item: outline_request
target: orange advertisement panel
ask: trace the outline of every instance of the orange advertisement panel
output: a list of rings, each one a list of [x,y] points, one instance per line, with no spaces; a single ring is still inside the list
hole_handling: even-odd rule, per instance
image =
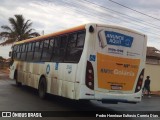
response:
[[[99,53],[97,53],[97,65],[98,83],[98,88],[112,90],[119,90],[128,91],[132,90],[135,82],[139,67],[140,63],[140,59],[121,58],[119,57],[111,56]]]

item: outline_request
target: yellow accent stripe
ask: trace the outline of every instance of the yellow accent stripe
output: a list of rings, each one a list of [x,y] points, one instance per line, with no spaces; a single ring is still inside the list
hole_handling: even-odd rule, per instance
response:
[[[28,39],[17,42],[14,43],[14,45],[25,43],[29,42],[36,41],[49,38],[50,37],[51,37],[64,34],[76,31],[85,29],[85,25],[80,25],[82,26],[79,26],[65,30],[64,30],[57,32],[46,35],[40,36],[33,38]]]

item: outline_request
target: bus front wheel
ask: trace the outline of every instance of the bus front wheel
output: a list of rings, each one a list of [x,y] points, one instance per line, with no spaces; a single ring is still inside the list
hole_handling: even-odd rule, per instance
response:
[[[40,98],[43,99],[45,98],[46,94],[47,87],[46,80],[43,76],[40,80],[38,88],[38,93]]]
[[[18,73],[16,69],[14,76],[15,82],[16,80],[16,84],[18,87],[22,86],[21,82],[18,82]]]

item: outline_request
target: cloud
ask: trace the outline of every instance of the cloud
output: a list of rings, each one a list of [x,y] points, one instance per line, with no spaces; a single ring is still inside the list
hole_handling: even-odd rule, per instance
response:
[[[77,0],[79,1],[71,0],[13,0],[1,0],[0,9],[0,25],[8,25],[8,17],[12,17],[16,14],[22,14],[26,19],[30,19],[33,23],[33,28],[40,33],[43,31],[47,34],[52,32],[57,31],[75,26],[86,23],[91,22],[96,22],[100,23],[113,24],[125,27],[136,30],[148,35],[149,37],[148,43],[151,45],[159,45],[159,43],[156,43],[157,38],[160,31],[155,27],[160,28],[159,21],[150,18],[135,12],[113,3],[107,0]],[[156,17],[160,16],[160,9],[159,11],[160,1],[158,0],[151,1],[141,0],[114,0],[120,3],[129,7],[153,16]],[[2,49],[0,46],[0,54]]]
[[[11,46],[3,46],[5,47],[0,46],[0,56],[3,56],[5,58],[9,58],[9,51],[11,51]]]

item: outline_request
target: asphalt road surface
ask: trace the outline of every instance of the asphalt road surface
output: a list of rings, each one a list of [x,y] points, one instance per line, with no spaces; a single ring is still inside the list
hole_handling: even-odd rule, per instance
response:
[[[146,96],[143,98],[141,103],[135,104],[128,104],[124,103],[114,104],[103,104],[100,102],[96,101],[92,101],[88,103],[75,101],[64,98],[51,95],[48,95],[46,99],[44,100],[43,100],[39,98],[36,90],[26,86],[21,87],[17,87],[14,80],[10,80],[7,76],[7,75],[1,72],[0,73],[0,111],[57,111],[62,111],[67,113],[69,114],[71,113],[66,111],[82,111],[86,111],[86,113],[89,111],[94,111],[95,113],[95,117],[91,117],[93,118],[83,116],[75,118],[76,117],[65,117],[35,118],[28,118],[31,119],[31,120],[38,119],[51,120],[55,119],[55,120],[59,119],[64,120],[71,120],[69,119],[75,120],[73,119],[79,120],[88,119],[86,120],[101,119],[103,118],[96,118],[96,112],[98,113],[99,111],[112,112],[116,114],[122,114],[123,112],[124,111],[130,111],[129,114],[134,114],[134,112],[132,111],[137,111],[135,114],[140,113],[146,111],[150,111],[151,113],[155,111],[159,111],[160,114],[160,96],[158,96],[152,95],[151,98],[150,98]],[[147,118],[147,116],[143,116],[139,118],[135,117],[127,117],[122,119],[128,120],[132,119],[133,120],[141,119],[145,120],[149,119],[150,120],[160,120],[160,115],[158,119],[155,115],[153,118]],[[102,119],[119,119],[114,117],[107,118],[106,117]],[[12,118],[16,120],[21,119],[28,119],[26,118]],[[2,119],[6,120],[6,119],[10,120],[11,118],[4,118],[0,118],[0,120]],[[124,113],[127,114],[126,112]],[[118,118],[121,119],[123,118]]]

